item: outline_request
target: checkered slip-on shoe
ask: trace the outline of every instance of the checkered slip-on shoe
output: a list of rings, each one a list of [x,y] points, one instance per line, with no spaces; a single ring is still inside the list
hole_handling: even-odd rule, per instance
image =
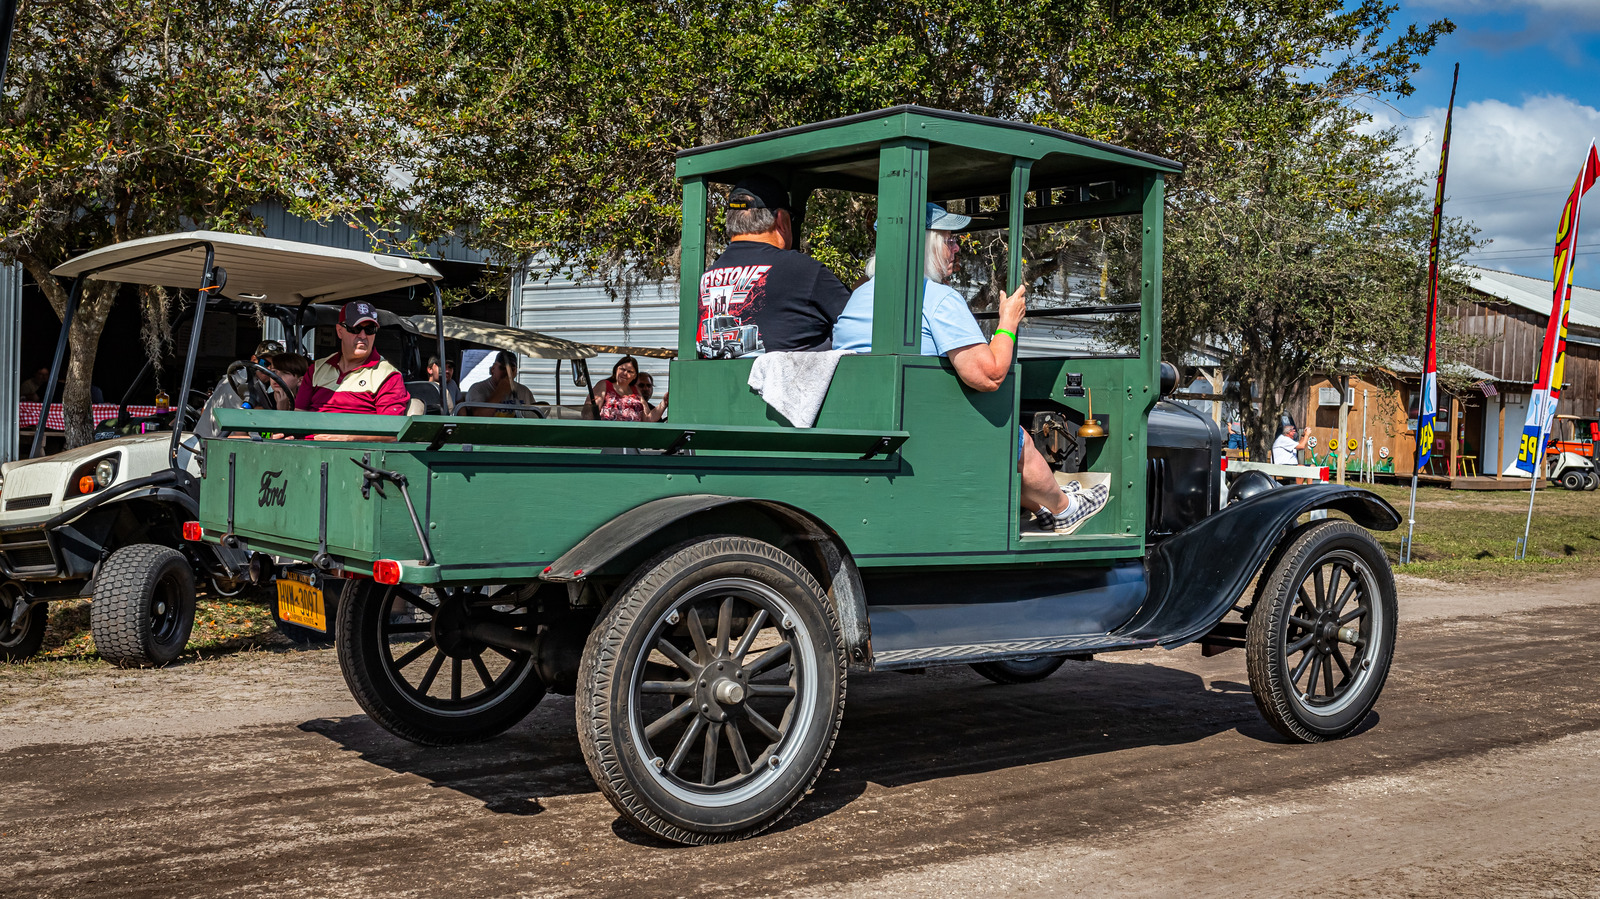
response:
[[[1073,495],[1073,501],[1069,509],[1055,516],[1056,522],[1055,530],[1057,534],[1072,534],[1086,521],[1106,506],[1109,498],[1109,489],[1104,483]]]

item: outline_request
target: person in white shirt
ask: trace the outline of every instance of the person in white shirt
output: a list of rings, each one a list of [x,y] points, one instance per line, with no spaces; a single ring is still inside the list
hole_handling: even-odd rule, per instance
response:
[[[1300,464],[1298,453],[1308,446],[1309,435],[1297,439],[1297,429],[1291,417],[1284,416],[1280,423],[1280,432],[1272,446],[1272,460],[1273,464],[1296,465]]]

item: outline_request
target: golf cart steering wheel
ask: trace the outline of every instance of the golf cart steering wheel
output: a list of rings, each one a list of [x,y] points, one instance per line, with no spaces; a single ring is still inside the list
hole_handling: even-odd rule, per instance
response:
[[[253,369],[266,375],[284,391],[284,395],[292,398],[293,394],[277,374],[258,363],[240,360],[230,364],[225,372],[225,376],[254,408],[271,410],[276,408],[269,393],[248,371]],[[245,376],[246,385],[244,390],[239,390],[239,383],[235,374],[241,371],[248,372]]]

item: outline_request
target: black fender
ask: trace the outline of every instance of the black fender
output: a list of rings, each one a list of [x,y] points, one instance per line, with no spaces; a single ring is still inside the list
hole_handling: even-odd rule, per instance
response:
[[[785,503],[746,497],[694,494],[654,499],[619,515],[590,533],[545,569],[540,578],[561,584],[576,581],[653,538],[674,524],[706,512],[744,507],[759,511],[810,551],[787,548],[818,580],[833,601],[843,631],[847,656],[853,666],[870,665],[870,632],[863,581],[849,551],[836,532],[810,513]]]
[[[1224,617],[1301,514],[1321,509],[1341,512],[1366,529],[1391,530],[1401,524],[1401,515],[1380,496],[1357,487],[1314,484],[1290,486],[1261,493],[1226,507],[1155,546],[1145,560],[1148,596],[1135,617],[1117,631],[1122,636],[1151,639],[1170,649],[1199,639]]]

